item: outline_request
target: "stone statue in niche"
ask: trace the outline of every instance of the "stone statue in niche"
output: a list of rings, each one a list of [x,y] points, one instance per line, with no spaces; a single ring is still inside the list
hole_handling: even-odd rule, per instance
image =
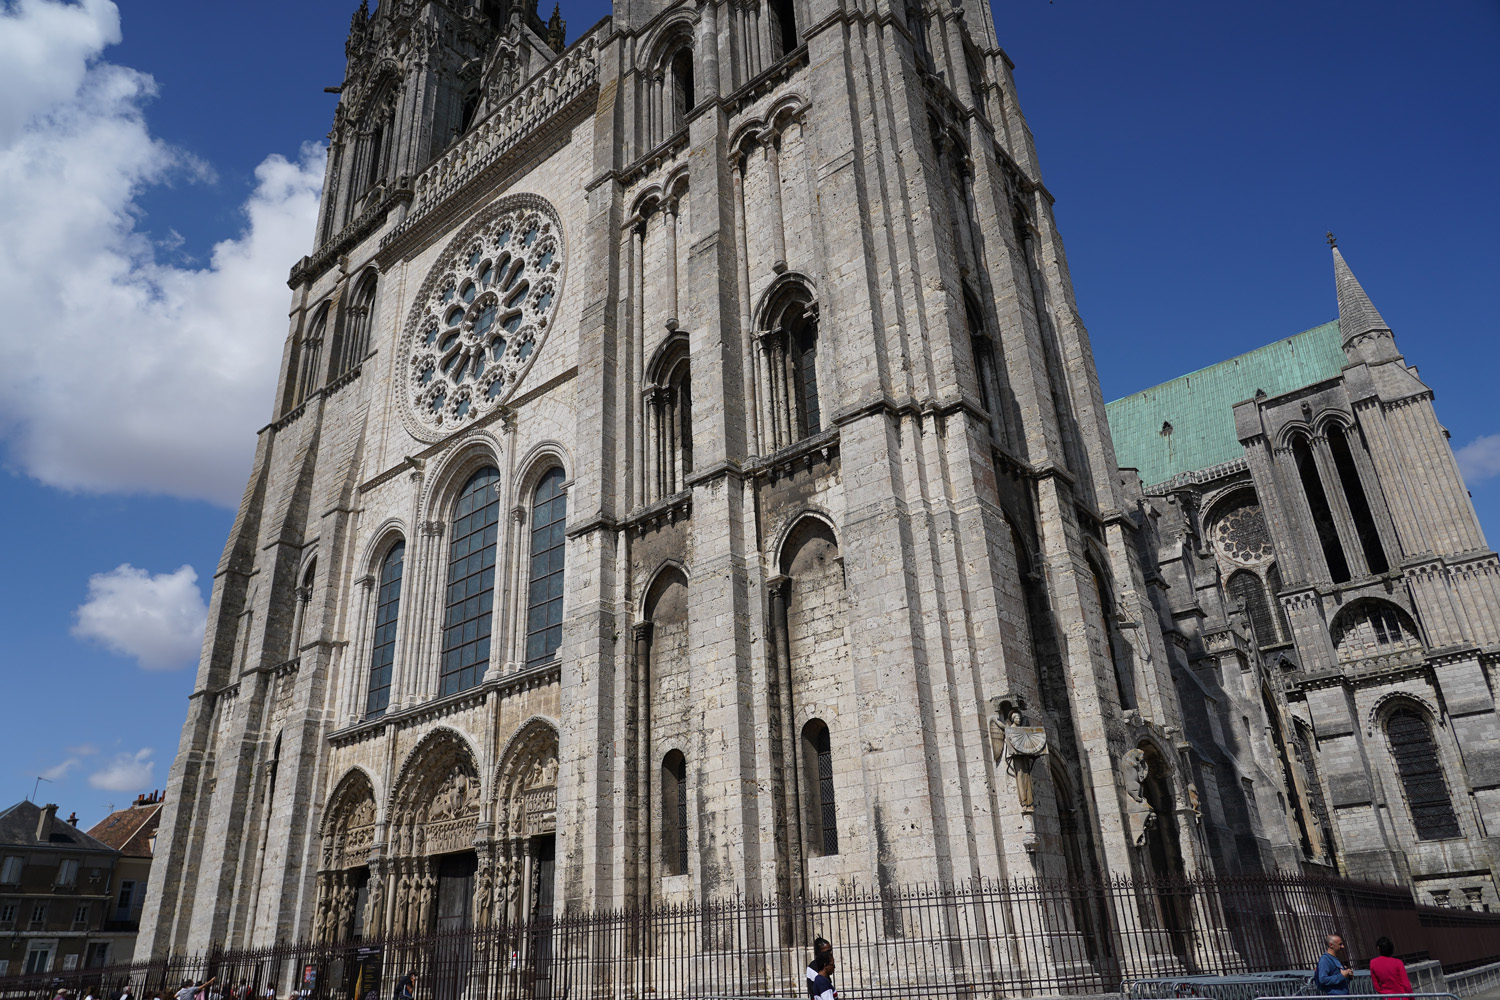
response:
[[[1193,816],[1195,824],[1201,825],[1202,819],[1202,813],[1201,802],[1199,792],[1195,783],[1189,782],[1187,788],[1188,807]]]
[[[1046,729],[1040,726],[1027,726],[1024,714],[1025,704],[1019,696],[1008,696],[990,699],[989,737],[996,763],[1005,762],[1007,772],[1014,778],[1018,800],[1023,812],[1029,814],[1034,811],[1035,803],[1032,769],[1037,759],[1048,752]]]
[[[1145,847],[1149,830],[1155,826],[1157,817],[1154,809],[1146,799],[1144,785],[1149,773],[1149,763],[1143,749],[1136,747],[1126,752],[1122,760],[1123,769],[1122,774],[1127,795],[1126,816],[1131,843],[1137,847]]]
[[[494,893],[490,866],[486,864],[480,867],[476,873],[474,885],[474,919],[477,927],[485,927],[490,925]]]

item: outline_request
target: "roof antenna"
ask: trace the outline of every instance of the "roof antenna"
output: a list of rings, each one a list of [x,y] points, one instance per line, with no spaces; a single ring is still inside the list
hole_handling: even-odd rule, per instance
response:
[[[38,775],[34,784],[33,794],[31,798],[31,801],[35,802],[37,791],[38,791],[40,782],[45,780],[52,784],[52,780]]]
[[[1330,231],[1326,233],[1326,240],[1331,248],[1337,248],[1337,240],[1333,233]]]

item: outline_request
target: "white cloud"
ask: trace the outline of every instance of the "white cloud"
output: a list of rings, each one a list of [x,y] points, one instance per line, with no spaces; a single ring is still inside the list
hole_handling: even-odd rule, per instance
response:
[[[0,214],[0,433],[12,463],[49,485],[86,491],[163,493],[236,505],[249,470],[255,430],[267,420],[287,327],[289,267],[310,248],[323,169],[323,150],[307,144],[296,162],[270,155],[256,170],[257,187],[244,205],[245,229],[214,246],[208,266],[197,270],[162,262],[152,241],[135,228],[142,189],[182,178],[203,181],[212,174],[200,161],[151,137],[141,109],[156,89],[151,77],[98,59],[104,47],[120,40],[119,12],[109,0],[20,0],[0,7]]]
[[[1472,486],[1484,480],[1500,475],[1500,434],[1479,437],[1459,449],[1456,454],[1460,470],[1467,484]]]
[[[114,652],[136,658],[142,667],[153,670],[177,668],[198,660],[207,609],[196,583],[196,572],[186,564],[173,573],[152,574],[125,563],[110,572],[90,576],[87,601],[76,609],[73,635],[99,642]]]
[[[125,753],[117,754],[110,763],[89,776],[89,785],[99,789],[121,792],[131,792],[149,788],[155,764],[150,759],[154,751],[150,748],[144,748],[133,754]]]
[[[53,782],[61,780],[72,770],[82,763],[77,757],[70,757],[51,767],[40,772],[39,777],[46,781]]]

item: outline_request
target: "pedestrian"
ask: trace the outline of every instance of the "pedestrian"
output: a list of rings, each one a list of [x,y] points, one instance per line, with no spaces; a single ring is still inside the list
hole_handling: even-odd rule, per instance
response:
[[[831,981],[835,965],[831,949],[815,957],[813,961],[816,975],[809,989],[811,1000],[837,1000],[837,993]]]
[[[411,970],[403,979],[398,986],[395,995],[394,1000],[415,1000],[417,973]]]
[[[1379,994],[1411,994],[1412,988],[1404,962],[1393,956],[1394,944],[1388,937],[1382,936],[1376,940],[1377,957],[1371,959],[1369,966],[1374,991]]]
[[[1320,957],[1314,973],[1314,984],[1326,995],[1349,995],[1349,982],[1354,972],[1347,962],[1347,951],[1343,937],[1336,933],[1325,935],[1325,953]]]
[[[814,980],[816,979],[817,973],[815,966],[821,956],[832,952],[832,947],[830,942],[820,936],[815,939],[813,946],[813,955],[806,971],[806,979],[809,997],[815,996],[812,990]]]
[[[193,995],[195,991],[194,984],[191,979],[183,980],[182,985],[175,995],[176,1000],[193,1000]]]

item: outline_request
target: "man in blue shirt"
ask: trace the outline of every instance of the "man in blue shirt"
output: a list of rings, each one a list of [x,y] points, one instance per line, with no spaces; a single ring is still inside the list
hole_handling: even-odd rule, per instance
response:
[[[812,1000],[837,1000],[837,994],[831,982],[831,977],[834,970],[834,961],[831,951],[815,956],[813,965],[816,975],[809,988],[809,993]]]
[[[1330,934],[1325,937],[1326,952],[1319,959],[1314,976],[1314,983],[1326,995],[1349,995],[1349,983],[1354,971],[1347,965],[1345,943],[1341,935]]]

